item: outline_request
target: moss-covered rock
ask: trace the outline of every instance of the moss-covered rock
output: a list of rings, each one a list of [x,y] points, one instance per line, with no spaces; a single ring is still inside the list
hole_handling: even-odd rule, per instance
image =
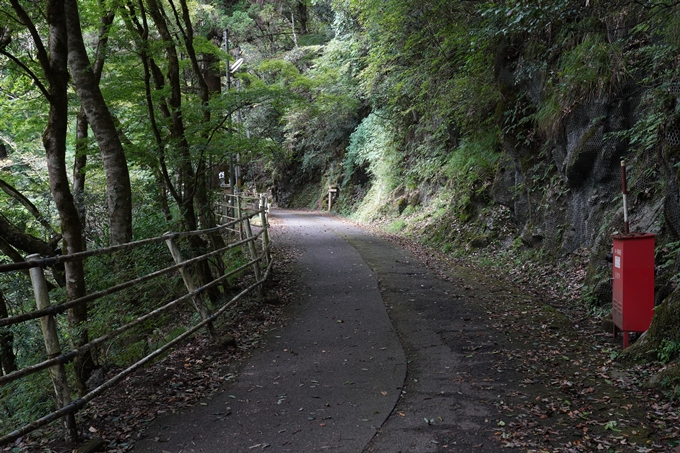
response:
[[[547,324],[549,328],[562,330],[563,329],[571,328],[572,324],[571,320],[564,314],[557,309],[549,305],[544,305],[540,310],[543,317],[543,321]]]
[[[650,328],[639,340],[627,349],[624,358],[653,360],[657,359],[659,349],[664,341],[671,342],[680,343],[680,324],[677,323],[680,318],[680,288],[676,288],[661,304],[656,307]]]
[[[490,238],[486,235],[480,235],[472,238],[469,243],[470,247],[479,249],[480,248],[484,248],[488,246],[490,242]]]

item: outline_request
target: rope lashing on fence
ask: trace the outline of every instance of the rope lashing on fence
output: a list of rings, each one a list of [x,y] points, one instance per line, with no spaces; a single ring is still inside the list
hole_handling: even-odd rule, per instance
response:
[[[31,423],[0,438],[0,446],[13,441],[26,434],[69,414],[74,413],[84,407],[87,403],[114,386],[130,374],[145,365],[152,360],[189,337],[209,323],[212,322],[225,312],[228,308],[242,297],[266,281],[270,273],[271,267],[273,262],[270,261],[263,277],[238,294],[212,315],[147,356],[129,367],[79,399]]]

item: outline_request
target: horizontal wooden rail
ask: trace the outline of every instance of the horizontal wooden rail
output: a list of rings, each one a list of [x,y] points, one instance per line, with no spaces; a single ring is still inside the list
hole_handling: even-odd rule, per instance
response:
[[[142,316],[137,319],[114,330],[105,335],[91,341],[86,344],[58,356],[2,376],[0,376],[0,386],[4,385],[26,376],[43,370],[55,365],[68,363],[74,359],[77,355],[86,351],[106,341],[114,338],[136,326],[177,305],[188,300],[192,297],[205,291],[210,288],[215,286],[226,279],[243,271],[261,260],[261,257],[245,264],[214,280],[208,284],[198,288],[196,290],[169,302],[165,305]]]
[[[146,245],[163,242],[167,239],[164,237],[156,237],[147,239],[121,244],[111,246],[99,249],[90,250],[71,254],[32,260],[15,263],[4,264],[0,265],[0,272],[7,272],[28,269],[38,267],[44,268],[68,262],[82,260],[91,257],[109,254],[120,251],[134,249]],[[215,233],[229,228],[242,222],[245,217],[251,218],[259,213],[255,212],[210,229],[202,230],[196,230],[184,232],[176,232],[170,233],[172,238],[176,238]]]
[[[4,436],[0,437],[0,445],[4,445],[17,439],[26,434],[50,423],[68,414],[73,413],[82,408],[89,402],[109,389],[113,387],[123,379],[149,362],[188,338],[210,322],[212,322],[220,316],[238,300],[259,286],[267,280],[271,271],[272,262],[270,262],[263,277],[242,291],[207,319],[202,321],[174,339],[116,375],[98,387],[94,389],[79,399],[39,419]]]
[[[37,319],[43,316],[60,314],[79,304],[93,301],[100,298],[151,280],[162,275],[170,273],[177,270],[182,267],[196,263],[210,257],[251,242],[257,239],[261,233],[260,231],[254,238],[248,238],[229,245],[223,248],[166,268],[160,270],[142,277],[116,285],[101,291],[95,292],[81,298],[51,306],[47,308],[5,318],[0,319],[0,327],[13,325],[33,319]],[[31,263],[36,260],[32,260],[26,263]]]
[[[49,369],[56,388],[55,373],[58,368],[66,393],[60,397],[57,393],[57,400],[61,406],[58,410],[0,437],[0,445],[4,445],[38,428],[46,425],[60,418],[64,418],[67,431],[71,437],[77,435],[73,414],[106,390],[114,386],[123,378],[205,327],[211,328],[213,322],[235,303],[256,288],[262,289],[262,284],[269,277],[272,265],[266,215],[266,201],[261,198],[259,208],[246,214],[242,210],[240,218],[231,220],[214,228],[184,232],[167,233],[162,236],[69,255],[42,258],[37,256],[28,257],[27,261],[0,266],[0,272],[9,272],[30,269],[36,298],[44,285],[44,272],[38,268],[44,268],[62,263],[129,250],[153,244],[165,242],[176,263],[133,279],[122,282],[80,298],[51,305],[45,288],[39,299],[45,301],[38,305],[39,309],[5,318],[0,319],[0,328],[14,325],[37,319],[56,327],[54,317],[76,306],[89,303],[169,274],[179,273],[183,276],[187,289],[186,294],[177,297],[123,325],[107,332],[72,350],[60,352],[56,333],[52,332],[55,353],[48,354],[48,359],[29,365],[0,377],[0,387],[36,373]],[[89,350],[115,339],[124,333],[188,301],[192,301],[201,316],[201,321],[179,336],[140,360],[79,399],[71,401],[63,372],[64,366]],[[192,274],[187,272],[187,268],[214,257],[222,258],[226,252],[241,247],[249,258],[246,263],[212,278],[210,282],[197,287],[191,282]],[[240,231],[237,239],[218,249],[187,259],[182,258],[175,240],[197,235],[222,234],[233,230]],[[225,303],[211,315],[202,303],[201,298],[208,290],[222,284],[229,278],[249,272],[251,269],[255,282]],[[250,226],[250,220],[258,215],[261,228],[255,235]],[[257,241],[263,243],[259,253],[255,246]],[[266,270],[262,276],[262,266]],[[44,332],[46,340],[49,334]]]

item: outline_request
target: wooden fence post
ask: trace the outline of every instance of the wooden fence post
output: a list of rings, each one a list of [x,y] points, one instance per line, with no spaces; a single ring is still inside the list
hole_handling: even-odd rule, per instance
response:
[[[242,209],[241,202],[242,198],[240,190],[236,197],[236,218],[240,220],[238,224],[239,226],[239,240],[243,240],[244,238],[244,233],[242,215]]]
[[[58,335],[56,321],[53,315],[48,315],[40,318],[41,329],[43,334],[47,357],[52,358],[59,356],[61,352]],[[71,403],[71,396],[64,365],[60,364],[49,368],[50,375],[54,388],[58,404],[63,407]],[[47,285],[42,267],[32,267],[29,272],[38,310],[51,306],[48,292]],[[73,442],[79,442],[74,412],[62,417],[65,430],[66,439]],[[40,258],[39,254],[34,254],[27,257],[27,261],[36,260]]]
[[[246,239],[253,239],[252,229],[250,224],[250,220],[247,216],[244,220],[245,226]],[[255,245],[253,240],[248,241],[248,246],[250,251],[251,259],[253,260],[257,259],[257,253]],[[253,265],[253,271],[255,275],[256,281],[259,281],[261,277],[259,263],[255,262]]]
[[[227,190],[228,186],[223,183],[219,186],[224,189],[224,193],[222,198],[222,202],[220,204],[221,215],[221,219],[220,224],[228,223],[229,219],[229,191]]]
[[[166,243],[176,264],[180,264],[184,262],[178,247],[174,240],[175,236],[174,233],[166,233],[162,236],[166,237]],[[200,315],[202,320],[206,320],[210,315],[207,308],[204,303],[201,294],[196,294],[191,297],[195,308]],[[186,266],[181,266],[180,272],[188,292],[194,292],[196,288],[193,278]],[[206,325],[212,339],[216,339],[217,336],[212,321]]]
[[[265,266],[268,266],[271,259],[271,256],[269,248],[270,247],[270,243],[268,231],[268,218],[266,210],[267,204],[267,200],[266,195],[262,194],[260,197],[259,210],[260,208],[260,216],[261,224],[263,229],[262,234],[262,245],[264,261]]]

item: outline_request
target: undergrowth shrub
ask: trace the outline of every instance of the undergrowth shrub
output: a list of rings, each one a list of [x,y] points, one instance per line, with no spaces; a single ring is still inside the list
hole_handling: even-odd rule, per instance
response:
[[[350,143],[343,162],[345,184],[350,181],[354,172],[361,168],[366,168],[372,179],[371,186],[356,214],[360,217],[373,218],[377,215],[386,214],[389,210],[386,203],[392,191],[399,183],[402,176],[398,170],[401,157],[397,149],[396,137],[399,135],[393,129],[388,119],[375,112],[366,117],[350,137]]]

